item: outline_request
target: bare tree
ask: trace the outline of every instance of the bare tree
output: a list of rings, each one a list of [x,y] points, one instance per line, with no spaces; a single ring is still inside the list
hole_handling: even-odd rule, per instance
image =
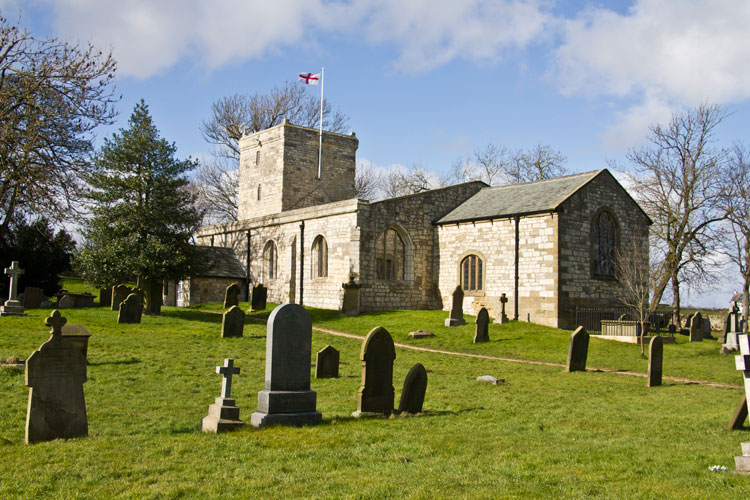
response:
[[[375,201],[378,195],[382,181],[379,174],[371,162],[359,162],[356,167],[355,180],[355,196],[360,199],[371,201]]]
[[[82,192],[81,178],[93,152],[94,129],[101,124],[111,124],[115,117],[114,74],[116,67],[114,59],[91,46],[78,47],[53,38],[37,39],[24,29],[8,23],[6,19],[0,17],[0,237],[6,230],[17,209],[56,219],[70,213]]]
[[[649,311],[650,281],[649,251],[647,234],[644,234],[642,230],[636,227],[630,232],[630,236],[615,250],[615,267],[618,284],[617,293],[618,300],[625,306],[629,308],[640,323],[640,333],[641,354],[644,354],[644,344],[643,339],[646,329],[646,323]]]
[[[737,143],[732,151],[730,165],[726,177],[728,185],[726,193],[722,198],[722,205],[727,215],[731,228],[732,239],[728,240],[727,255],[739,268],[743,279],[743,314],[744,318],[749,318],[750,272],[750,152],[745,145]],[[744,333],[748,333],[748,321],[744,321]]]
[[[213,157],[200,164],[193,180],[192,185],[197,197],[197,204],[204,214],[204,223],[219,223],[238,219],[239,170],[229,160],[219,157]]]
[[[381,188],[386,198],[390,198],[395,197],[418,193],[442,186],[441,180],[433,173],[427,170],[421,165],[417,163],[413,163],[407,170],[396,168],[391,169],[383,178]]]
[[[719,204],[723,191],[723,172],[726,161],[726,152],[712,146],[712,135],[716,126],[720,124],[726,115],[720,106],[705,104],[674,116],[666,126],[658,125],[652,126],[648,145],[630,151],[627,156],[635,171],[629,175],[636,198],[653,220],[651,232],[654,247],[658,253],[658,269],[650,308],[656,309],[667,287],[671,282],[673,323],[680,325],[680,284],[709,278],[712,271],[708,257],[718,249],[717,223],[726,217]]]
[[[567,169],[563,166],[568,159],[559,152],[546,145],[539,144],[528,150],[518,150],[513,157],[507,164],[505,172],[509,184],[518,184],[539,181],[561,176],[567,174]]]
[[[464,182],[478,180],[482,181],[491,186],[532,182],[565,175],[567,171],[564,166],[566,159],[560,152],[553,149],[549,146],[540,144],[528,150],[519,149],[514,151],[489,143],[485,146],[475,150],[471,158],[459,159],[453,163],[451,173],[449,177],[451,182]]]

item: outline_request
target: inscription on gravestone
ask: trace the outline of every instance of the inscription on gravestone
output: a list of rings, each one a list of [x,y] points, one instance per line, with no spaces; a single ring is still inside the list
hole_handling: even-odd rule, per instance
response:
[[[315,375],[316,378],[339,378],[339,362],[340,352],[330,345],[327,345],[317,353]]]
[[[589,335],[583,327],[579,326],[571,335],[567,362],[568,372],[579,371],[585,371],[586,367],[587,353],[589,342]]]
[[[486,308],[482,307],[479,312],[476,319],[475,334],[473,342],[476,343],[487,342],[489,341],[488,330],[489,320],[489,316],[488,312]]]
[[[88,435],[88,427],[83,387],[87,379],[86,359],[79,349],[64,339],[61,331],[67,320],[55,309],[44,322],[50,328],[51,338],[31,354],[26,362],[25,383],[30,386],[25,431],[25,443],[31,443],[56,439],[83,436]]]
[[[421,363],[416,363],[410,370],[405,378],[398,409],[399,413],[407,412],[405,413],[416,414],[422,412],[427,383],[427,372]]]
[[[223,314],[222,319],[221,336],[222,338],[237,337],[242,337],[244,328],[245,314],[237,305],[233,305],[230,309]]]
[[[663,343],[661,337],[655,335],[651,340],[649,346],[648,375],[648,387],[658,386],[662,385],[662,373],[663,351]]]
[[[377,327],[369,332],[363,343],[360,358],[362,362],[362,382],[357,395],[357,410],[353,416],[370,413],[376,413],[389,415],[393,412],[394,402],[393,373],[393,364],[396,356],[394,344],[391,336],[385,328]]]

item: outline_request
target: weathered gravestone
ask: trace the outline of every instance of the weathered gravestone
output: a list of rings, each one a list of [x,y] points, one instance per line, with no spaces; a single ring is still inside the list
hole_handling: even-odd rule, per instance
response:
[[[119,324],[140,323],[141,321],[143,310],[143,301],[141,296],[135,293],[131,293],[120,303],[117,323]]]
[[[345,316],[358,316],[360,311],[360,284],[356,283],[351,275],[349,283],[343,283],[342,287],[344,291],[342,305],[342,314]]]
[[[245,314],[236,304],[223,314],[221,332],[221,338],[238,337],[242,337],[243,333],[245,318]]]
[[[58,300],[58,308],[64,309],[65,308],[74,308],[93,307],[95,296],[89,293],[79,294],[70,293],[68,292],[61,296]]]
[[[26,272],[20,268],[18,261],[12,261],[11,267],[4,269],[5,274],[10,277],[9,290],[9,297],[0,308],[0,316],[28,316],[24,312],[24,308],[20,301],[17,298],[18,283],[21,275]]]
[[[663,343],[661,337],[655,335],[651,340],[649,346],[648,375],[648,387],[658,386],[662,385],[662,374],[663,352]]]
[[[89,340],[91,334],[87,328],[79,324],[65,324],[61,330],[63,338],[70,344],[77,348],[81,351],[85,358],[87,358],[87,351]]]
[[[46,296],[44,294],[43,289],[35,287],[27,286],[24,291],[23,306],[25,308],[40,308],[43,301],[46,300]]]
[[[398,413],[405,413],[416,414],[422,412],[427,383],[427,372],[421,363],[417,363],[410,370],[405,378],[398,409]]]
[[[362,346],[360,358],[362,362],[362,382],[357,395],[357,410],[352,415],[357,416],[368,414],[382,414],[389,415],[393,412],[394,402],[393,373],[393,364],[396,356],[394,344],[391,336],[385,328],[377,327],[369,332]]]
[[[506,313],[506,306],[508,299],[505,293],[502,293],[499,300],[501,304],[501,313],[499,317],[495,321],[496,324],[504,324],[510,321]]]
[[[703,326],[702,315],[698,310],[691,318],[689,329],[690,331],[689,337],[691,342],[699,342],[703,340]]]
[[[253,286],[251,297],[251,311],[257,311],[266,309],[267,305],[267,288],[261,284]]]
[[[317,353],[315,375],[316,378],[339,378],[339,364],[340,352],[330,345],[327,345]]]
[[[742,399],[737,407],[728,427],[729,430],[739,430],[743,428],[743,425],[748,416],[747,396],[743,395]]]
[[[130,287],[121,284],[112,287],[111,296],[111,309],[114,311],[119,311],[120,304],[134,291]]]
[[[26,362],[25,383],[30,387],[25,432],[25,443],[31,443],[62,438],[69,438],[88,435],[88,428],[83,386],[87,379],[86,359],[79,349],[63,338],[62,327],[67,320],[55,309],[45,321],[46,325],[50,327],[51,338],[31,354]]]
[[[737,370],[742,371],[744,380],[746,400],[750,400],[750,335],[739,335],[740,355],[735,356],[736,366]],[[750,442],[742,442],[742,449],[743,455],[734,457],[737,471],[746,472],[750,472]]]
[[[239,302],[239,296],[241,292],[240,286],[236,283],[232,283],[232,284],[226,287],[225,293],[224,304],[224,308],[230,308],[233,306],[238,306]]]
[[[240,408],[236,406],[235,401],[231,396],[232,376],[240,373],[240,368],[233,365],[233,359],[228,358],[224,360],[224,366],[216,366],[216,373],[223,375],[221,396],[216,398],[214,404],[209,405],[208,415],[201,420],[200,428],[204,432],[219,433],[237,429],[246,424],[239,419]]]
[[[112,300],[112,290],[111,286],[106,288],[101,288],[99,291],[99,306],[111,306]]]
[[[449,327],[465,325],[465,321],[463,317],[463,306],[464,292],[459,284],[455,289],[452,295],[452,304],[449,316],[445,321],[445,326]]]
[[[316,392],[310,390],[311,348],[312,324],[310,316],[302,306],[295,304],[285,304],[275,308],[268,319],[267,334],[265,378],[265,390],[258,392],[258,411],[251,415],[251,423],[255,428],[274,424],[291,425],[319,424],[323,417],[316,410]]]
[[[589,335],[583,327],[579,326],[571,335],[567,363],[567,369],[569,372],[578,371],[585,371],[586,367],[587,353],[589,342]]]
[[[473,342],[475,343],[488,342],[489,340],[488,330],[489,320],[489,315],[487,310],[483,306],[479,312],[476,319],[475,334]]]
[[[714,340],[716,339],[712,336],[711,329],[711,325],[710,318],[706,317],[702,319],[703,337],[705,339],[709,339]]]

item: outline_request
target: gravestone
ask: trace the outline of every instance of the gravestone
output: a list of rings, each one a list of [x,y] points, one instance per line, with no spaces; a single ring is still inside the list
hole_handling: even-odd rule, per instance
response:
[[[112,300],[112,290],[111,286],[106,288],[101,288],[99,291],[99,306],[111,306]]]
[[[473,342],[476,343],[488,342],[489,340],[488,330],[489,320],[489,315],[486,308],[482,307],[479,312],[476,319],[475,334]]]
[[[44,294],[43,289],[35,287],[27,286],[24,291],[23,306],[25,308],[40,308],[43,301],[46,300],[46,296]]]
[[[736,303],[732,303],[730,310],[725,319],[724,326],[724,332],[721,352],[727,354],[739,350],[739,343],[738,339],[740,323],[739,320],[739,308]]]
[[[13,261],[10,267],[4,269],[5,274],[10,277],[9,292],[9,297],[0,308],[0,316],[28,316],[24,312],[24,308],[20,301],[17,298],[18,282],[21,275],[26,272],[20,268],[18,261]]]
[[[119,311],[120,304],[134,291],[130,287],[121,284],[112,287],[111,297],[112,295],[111,308],[114,311]]]
[[[495,321],[496,324],[504,324],[510,321],[506,313],[506,306],[508,299],[505,293],[502,293],[499,300],[501,304],[501,313],[499,317]]]
[[[251,415],[251,423],[255,428],[274,424],[291,425],[319,424],[323,418],[316,410],[316,392],[310,389],[311,350],[312,324],[310,316],[302,306],[295,304],[284,304],[275,308],[269,317],[267,324],[266,360],[265,373],[265,389],[258,393],[258,411]]]
[[[233,305],[229,310],[223,313],[221,331],[221,338],[238,337],[242,337],[243,333],[245,318],[245,314],[237,305]]]
[[[356,283],[353,276],[350,276],[350,282],[341,284],[344,291],[342,306],[342,314],[345,316],[358,316],[360,311],[360,284]]]
[[[674,335],[677,331],[676,326],[673,324],[669,324],[668,327],[668,333],[671,333],[669,334]]]
[[[231,396],[232,376],[240,373],[240,368],[233,365],[234,360],[230,358],[224,359],[224,366],[216,366],[216,373],[223,375],[221,396],[216,398],[214,404],[209,405],[208,415],[201,420],[200,428],[203,432],[218,433],[234,430],[246,424],[239,419],[240,408],[236,406],[235,401]]]
[[[85,358],[87,358],[87,350],[89,341],[91,334],[83,325],[77,324],[64,324],[61,331],[63,338],[70,344],[79,349]]]
[[[728,427],[729,430],[739,430],[743,428],[743,425],[748,416],[747,396],[743,395],[742,399],[737,407]]]
[[[390,415],[393,411],[394,402],[393,373],[393,364],[396,356],[394,344],[391,336],[385,328],[377,327],[369,332],[363,343],[360,358],[362,362],[362,382],[357,395],[357,411],[353,412],[354,417],[369,414],[381,414]]]
[[[227,286],[225,291],[224,306],[225,309],[230,308],[233,306],[238,306],[239,300],[239,296],[241,292],[240,286],[236,283],[232,283],[231,285]]]
[[[419,339],[423,338],[434,337],[435,335],[434,333],[427,330],[416,330],[418,331],[409,332],[408,336],[414,339]]]
[[[26,361],[25,384],[30,387],[29,392],[25,433],[25,442],[30,443],[53,440],[59,438],[69,438],[88,435],[88,427],[83,387],[87,379],[86,359],[80,350],[63,338],[62,329],[66,322],[58,310],[54,310],[44,322],[50,329],[51,337],[36,351],[32,353]]]
[[[663,343],[661,337],[657,336],[654,336],[649,343],[648,378],[648,387],[658,386],[662,385],[662,373],[663,351]]]
[[[405,413],[416,414],[422,412],[427,383],[427,372],[421,363],[416,363],[410,370],[405,378],[398,409],[398,413]]]
[[[580,371],[585,371],[586,367],[587,353],[589,342],[589,335],[583,327],[579,326],[571,335],[570,339],[567,363],[567,369],[569,372]]]
[[[464,292],[459,284],[455,289],[452,295],[452,304],[449,316],[445,321],[445,326],[450,327],[465,325],[465,321],[463,317],[463,306]]]
[[[750,335],[739,335],[740,355],[735,356],[736,365],[736,369],[743,372],[743,376],[745,389],[746,403],[750,398]],[[741,472],[750,472],[750,442],[743,442],[742,447],[743,455],[735,457],[736,469]]]
[[[143,311],[143,302],[141,297],[137,293],[132,293],[127,296],[125,300],[120,303],[117,323],[121,324],[140,323]]]
[[[74,308],[93,307],[95,296],[89,293],[79,294],[68,293],[67,292],[58,299],[58,308],[62,309],[69,308]]]
[[[711,332],[711,324],[709,316],[702,319],[703,337],[703,339],[708,339],[715,340]]]
[[[689,327],[690,331],[689,335],[690,339],[690,342],[699,342],[703,340],[703,326],[702,315],[698,310],[691,318],[690,326]]]
[[[261,284],[253,286],[251,297],[251,311],[257,311],[266,309],[267,305],[267,291],[266,287]]]
[[[340,352],[330,345],[327,345],[317,353],[315,375],[316,378],[339,378],[339,364]]]

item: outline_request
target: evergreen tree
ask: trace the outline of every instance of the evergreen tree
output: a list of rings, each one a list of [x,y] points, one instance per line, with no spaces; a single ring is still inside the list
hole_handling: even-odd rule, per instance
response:
[[[188,180],[184,175],[198,164],[193,159],[179,160],[175,158],[176,147],[160,137],[146,106],[142,99],[136,106],[129,120],[129,128],[120,130],[104,142],[87,177],[91,190],[88,196],[92,204],[92,216],[85,225],[86,240],[76,258],[76,264],[84,278],[101,286],[109,285],[135,276],[146,294],[148,311],[158,313],[161,302],[161,281],[185,277],[198,271],[203,259],[199,251],[191,242],[192,236],[198,227],[202,215],[195,205],[195,196],[188,188]]]

